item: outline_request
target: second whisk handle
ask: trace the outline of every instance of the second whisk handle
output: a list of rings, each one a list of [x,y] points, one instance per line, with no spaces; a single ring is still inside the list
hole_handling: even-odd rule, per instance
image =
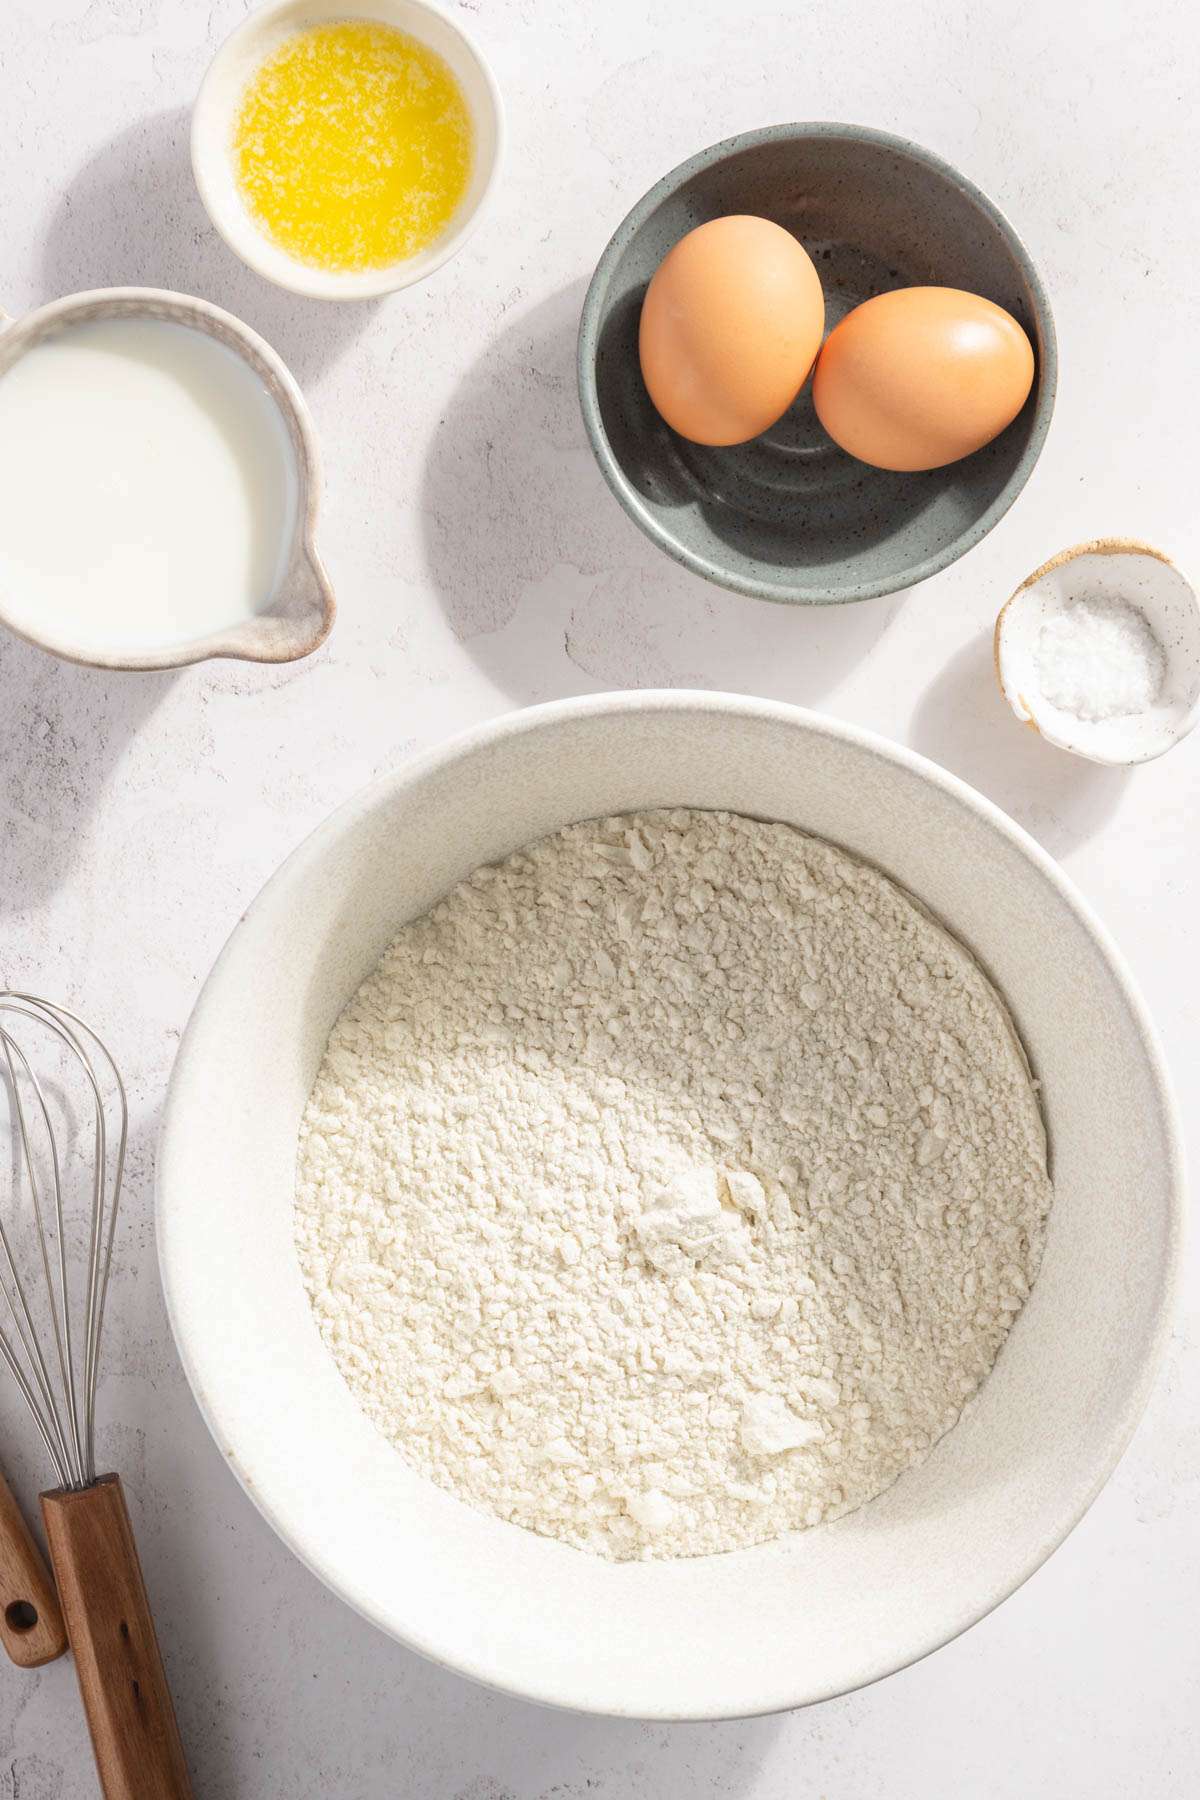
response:
[[[55,1587],[41,1553],[5,1479],[0,1474],[0,1638],[11,1660],[20,1667],[38,1667],[62,1655],[68,1645]]]
[[[192,1792],[120,1479],[107,1474],[79,1491],[58,1490],[42,1495],[41,1502],[51,1556],[105,1800],[191,1800]]]

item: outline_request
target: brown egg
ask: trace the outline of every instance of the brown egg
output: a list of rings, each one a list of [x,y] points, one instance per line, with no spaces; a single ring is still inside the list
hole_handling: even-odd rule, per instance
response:
[[[655,407],[670,426],[685,438],[707,445],[733,445],[766,431],[791,405],[809,373],[820,344],[824,321],[824,298],[814,264],[791,233],[767,219],[734,214],[711,221],[692,230],[668,254],[651,280],[640,315],[639,350],[643,378]]]
[[[936,468],[968,456],[996,437],[1019,413],[1029,393],[1034,375],[1034,353],[1023,328],[1008,312],[984,298],[954,288],[914,287],[881,294],[851,311],[831,333],[822,350],[814,377],[813,400],[823,427],[843,449],[864,462],[889,470],[912,471]]]

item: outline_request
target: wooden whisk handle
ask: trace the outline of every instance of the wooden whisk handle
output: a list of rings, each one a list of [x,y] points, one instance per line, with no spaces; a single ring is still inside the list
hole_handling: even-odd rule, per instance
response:
[[[113,1473],[78,1491],[58,1490],[40,1496],[47,1538],[105,1800],[190,1800],[192,1792],[120,1479]]]
[[[0,1474],[0,1639],[12,1662],[23,1668],[38,1667],[62,1655],[68,1644],[55,1587],[41,1553],[4,1478]]]

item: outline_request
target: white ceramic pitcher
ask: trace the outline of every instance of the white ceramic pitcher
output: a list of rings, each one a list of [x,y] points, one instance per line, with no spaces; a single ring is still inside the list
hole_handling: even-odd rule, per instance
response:
[[[23,638],[67,660],[111,669],[140,670],[179,667],[210,658],[232,658],[265,663],[293,661],[314,651],[330,633],[336,611],[333,591],[313,541],[320,483],[318,450],[311,419],[297,383],[275,351],[256,333],[230,313],[204,300],[152,288],[120,287],[85,292],[54,300],[14,321],[0,310],[0,375],[36,344],[69,325],[102,319],[142,317],[182,324],[207,334],[237,354],[255,373],[279,412],[294,452],[297,487],[296,517],[290,549],[272,597],[256,615],[197,639],[134,651],[123,646],[109,654],[61,638],[41,637],[31,631],[26,617],[18,627],[10,615],[4,593],[0,590],[0,622]]]

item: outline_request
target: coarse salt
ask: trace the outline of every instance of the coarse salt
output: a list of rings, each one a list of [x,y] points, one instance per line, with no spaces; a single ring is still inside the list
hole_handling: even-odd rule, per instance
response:
[[[1118,597],[1094,596],[1068,602],[1041,625],[1033,656],[1042,693],[1051,704],[1085,721],[1098,722],[1142,712],[1153,706],[1162,689],[1166,671],[1166,656],[1143,611]]]

